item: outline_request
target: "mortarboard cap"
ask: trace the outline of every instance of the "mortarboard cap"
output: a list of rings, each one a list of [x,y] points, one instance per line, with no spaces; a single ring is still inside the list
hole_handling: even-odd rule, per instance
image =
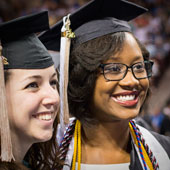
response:
[[[127,23],[126,21],[129,21],[135,18],[143,13],[147,11],[147,9],[133,3],[129,2],[125,0],[93,0],[88,3],[70,15],[71,27],[71,28],[75,34],[74,44],[80,44],[87,41],[107,34],[116,32],[121,31],[126,31],[131,32],[131,28],[130,27]],[[39,38],[43,43],[49,51],[50,50],[59,51],[60,49],[60,37],[61,37],[60,33],[63,23],[63,21],[59,21],[59,22],[46,32],[42,33],[39,37]]]
[[[36,33],[49,29],[48,13],[49,12],[45,11],[42,12],[21,17],[20,17],[11,21],[3,23],[0,26],[0,37],[2,48],[3,46],[2,52],[2,56],[4,56],[7,60],[8,64],[4,65],[4,69],[37,69],[46,68],[54,64],[51,57],[47,50],[37,37],[35,33]]]

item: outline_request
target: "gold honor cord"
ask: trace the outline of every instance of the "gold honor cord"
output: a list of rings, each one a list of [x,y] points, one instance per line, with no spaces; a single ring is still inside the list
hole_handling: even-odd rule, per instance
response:
[[[153,166],[146,151],[142,143],[143,142],[140,142],[142,151],[143,153],[144,159],[146,163],[149,168],[149,170],[154,170],[153,167]],[[129,123],[129,126],[132,136],[137,147],[139,148],[136,136],[133,129],[132,125]]]
[[[79,120],[76,121],[76,122],[74,134],[74,150],[73,157],[72,166],[72,170],[75,170],[76,164],[76,160],[78,160],[78,170],[82,169],[81,168],[81,124]],[[77,156],[78,154],[78,158]]]
[[[75,170],[76,166],[76,160],[78,160],[78,170],[82,169],[81,168],[81,124],[79,120],[76,121],[76,122],[74,134],[74,150],[73,157],[72,166],[72,170]],[[143,142],[140,142],[144,158],[144,161],[145,159],[147,165],[149,168],[149,170],[154,170],[153,167],[153,166],[145,149],[142,143]],[[138,144],[136,136],[133,129],[132,125],[129,122],[129,126],[132,136],[137,147],[139,147]]]

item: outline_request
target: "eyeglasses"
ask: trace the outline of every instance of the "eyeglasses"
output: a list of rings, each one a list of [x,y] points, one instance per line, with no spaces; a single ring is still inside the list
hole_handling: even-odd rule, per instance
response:
[[[131,69],[131,71],[134,77],[139,80],[139,79],[143,79],[148,78],[152,76],[152,70],[153,62],[151,61],[142,61],[144,62],[139,62],[134,64],[130,66],[125,65],[127,64],[117,63],[112,63],[102,64],[98,67],[101,67],[103,71],[104,78],[109,81],[118,81],[123,79],[126,75],[128,71],[128,69]]]

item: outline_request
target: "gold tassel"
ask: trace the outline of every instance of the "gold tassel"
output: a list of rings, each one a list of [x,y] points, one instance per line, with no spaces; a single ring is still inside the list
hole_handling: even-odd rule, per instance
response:
[[[69,123],[69,114],[68,101],[67,94],[68,80],[69,72],[68,74],[69,64],[69,58],[70,50],[71,38],[74,38],[75,36],[73,32],[71,31],[70,26],[70,21],[69,16],[71,15],[69,15],[63,18],[63,26],[61,30],[61,36],[60,59],[60,124],[62,129],[64,130],[65,126],[65,124]]]
[[[5,61],[1,54],[2,50],[2,48],[0,45],[0,129],[1,147],[1,158],[0,156],[1,161],[11,162],[12,158],[14,160],[13,154],[12,151],[12,147],[10,131],[8,116],[7,106],[6,101],[5,86],[4,77],[4,73],[3,64],[7,64],[7,61]]]

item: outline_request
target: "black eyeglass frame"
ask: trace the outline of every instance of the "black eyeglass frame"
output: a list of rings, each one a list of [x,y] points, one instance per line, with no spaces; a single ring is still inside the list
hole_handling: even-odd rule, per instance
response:
[[[133,70],[133,66],[139,63],[145,63],[143,64],[147,63],[150,63],[151,65],[151,70],[152,70],[152,65],[153,67],[154,62],[150,60],[144,60],[143,62],[139,62],[135,63],[130,66],[125,65],[127,64],[119,63],[112,63],[100,64],[100,66],[98,66],[102,69],[102,73],[104,77],[107,81],[119,81],[124,79],[127,74],[128,70],[131,69],[131,71],[134,77],[138,80],[152,77],[152,71],[151,72],[151,73],[149,76],[147,73],[147,76],[142,78],[137,78],[135,75],[134,71]],[[113,80],[107,79],[104,72],[104,68],[106,65],[110,65],[111,64],[121,64],[125,66],[126,66],[126,72],[125,70],[124,75],[121,79]]]

